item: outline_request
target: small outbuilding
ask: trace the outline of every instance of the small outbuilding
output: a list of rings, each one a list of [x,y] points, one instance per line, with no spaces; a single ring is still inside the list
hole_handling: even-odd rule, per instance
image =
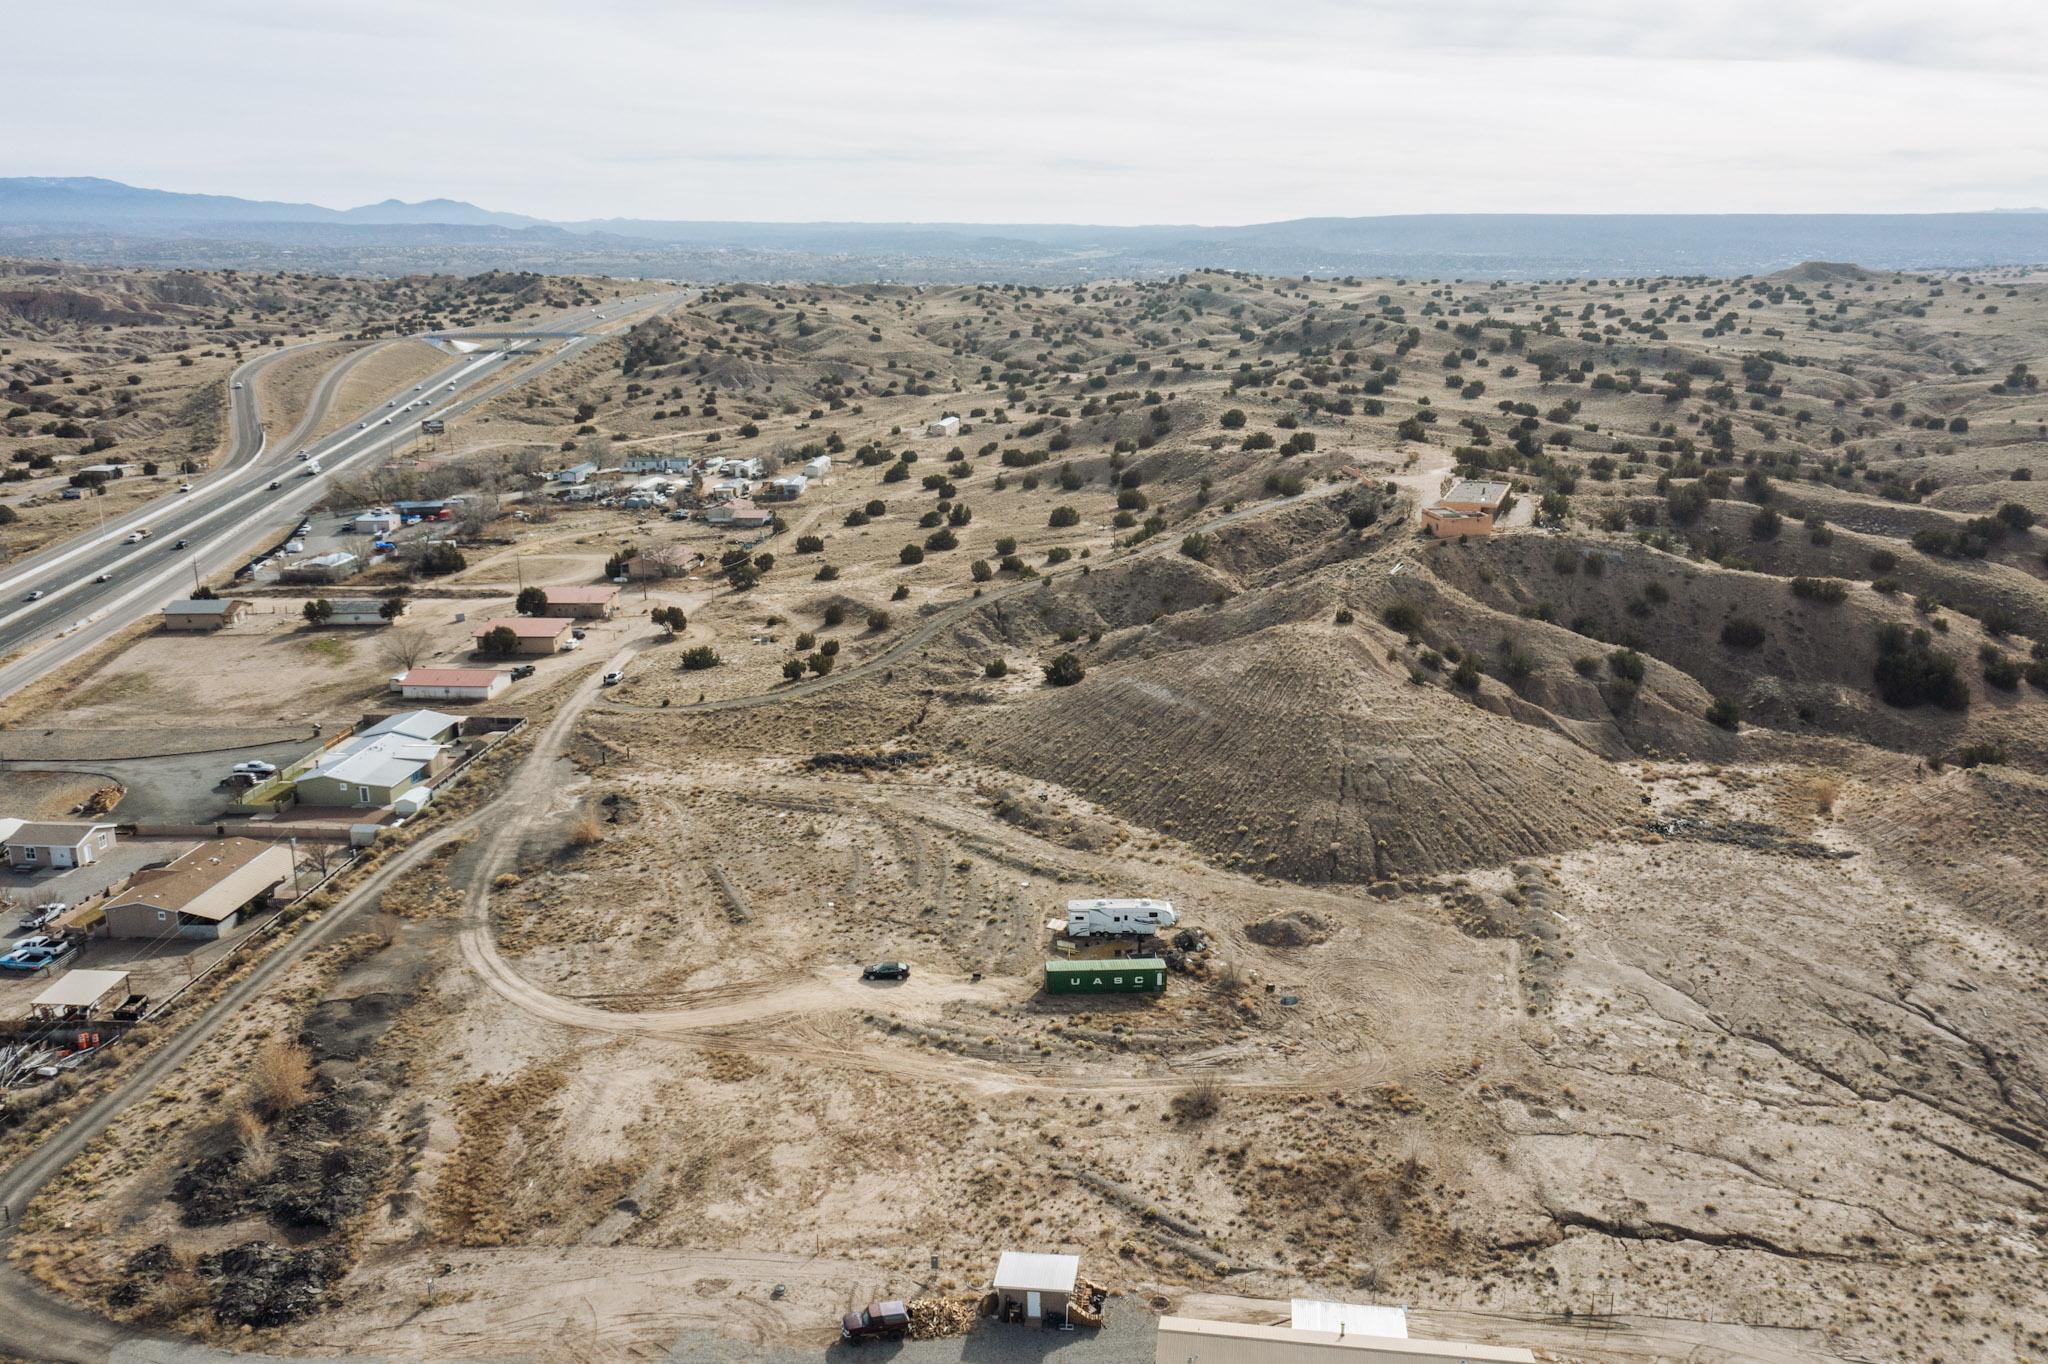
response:
[[[78,969],[64,973],[29,1003],[28,1016],[31,1021],[60,1022],[85,1022],[126,1001],[129,995],[130,972],[115,970]]]
[[[252,604],[248,600],[228,598],[210,598],[174,601],[162,608],[162,623],[165,630],[175,632],[211,632],[239,622],[249,613]]]
[[[1000,1320],[1020,1320],[1040,1324],[1048,1315],[1064,1319],[1077,1282],[1079,1258],[1073,1255],[1006,1251],[1001,1254],[992,1285],[997,1297],[997,1315]]]
[[[65,870],[90,864],[115,845],[116,826],[109,823],[58,821],[28,821],[17,824],[0,843],[0,856],[10,868],[30,871]]]
[[[951,414],[929,423],[924,431],[928,438],[950,438],[958,434],[961,426],[960,418]]]

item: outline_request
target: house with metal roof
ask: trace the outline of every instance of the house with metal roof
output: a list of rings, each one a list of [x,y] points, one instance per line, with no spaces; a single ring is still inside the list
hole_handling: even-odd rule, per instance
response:
[[[492,699],[510,685],[510,675],[506,670],[487,668],[413,668],[396,679],[396,687],[404,698],[410,700],[480,701]]]
[[[215,631],[238,622],[252,609],[252,602],[230,597],[173,601],[162,609],[162,623],[165,630],[175,632],[206,632]]]
[[[164,864],[135,872],[125,889],[110,899],[105,908],[106,930],[111,937],[132,939],[216,938],[233,929],[247,910],[265,901],[294,875],[293,853],[286,844],[239,837],[207,841]]]
[[[393,716],[354,735],[333,747],[293,780],[296,798],[301,805],[328,807],[377,808],[388,806],[443,766],[444,742],[459,729],[460,718],[436,711],[420,710]]]
[[[544,589],[548,613],[553,617],[606,619],[616,614],[619,588],[612,584],[550,586]]]
[[[574,622],[566,617],[515,617],[489,619],[480,623],[472,630],[478,649],[483,650],[485,638],[498,629],[510,630],[517,641],[512,652],[524,655],[546,655],[559,651]]]

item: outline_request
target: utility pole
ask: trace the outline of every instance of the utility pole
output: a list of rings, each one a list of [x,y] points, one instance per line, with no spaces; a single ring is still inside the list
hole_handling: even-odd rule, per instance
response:
[[[295,903],[303,894],[299,874],[298,841],[295,835],[289,838],[293,866],[294,894]]]

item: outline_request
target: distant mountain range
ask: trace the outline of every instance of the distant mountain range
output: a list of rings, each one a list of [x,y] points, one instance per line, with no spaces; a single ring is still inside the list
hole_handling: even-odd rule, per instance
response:
[[[1219,268],[1274,274],[1542,277],[1763,273],[1815,258],[1889,269],[2048,265],[2048,214],[2027,210],[1921,215],[1468,214],[1304,219],[1226,227],[1047,224],[769,223],[603,219],[557,223],[442,198],[413,203],[394,200],[348,209],[146,189],[90,177],[0,178],[0,254],[56,257],[92,264],[273,268],[384,274],[495,269],[702,280],[971,281],[1069,282]]]

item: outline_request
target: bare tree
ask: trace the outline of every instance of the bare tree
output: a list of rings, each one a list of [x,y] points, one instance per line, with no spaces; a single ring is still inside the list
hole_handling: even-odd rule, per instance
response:
[[[397,627],[386,631],[382,647],[384,657],[392,666],[410,670],[422,659],[431,649],[432,637],[429,631],[420,627]]]

